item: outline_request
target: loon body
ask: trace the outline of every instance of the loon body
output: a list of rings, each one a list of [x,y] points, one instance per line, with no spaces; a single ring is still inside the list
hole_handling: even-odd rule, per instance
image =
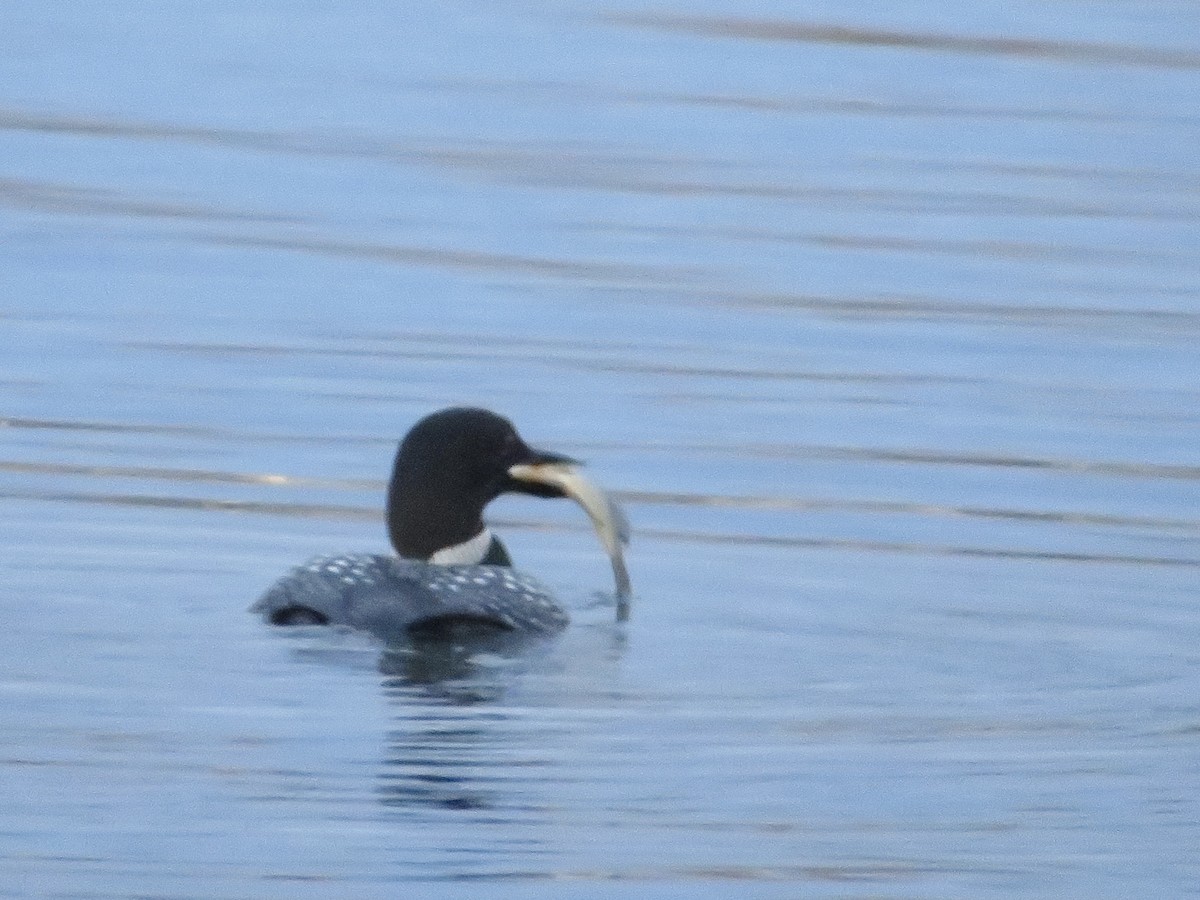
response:
[[[389,642],[469,631],[553,634],[567,625],[569,617],[540,582],[513,569],[506,547],[482,522],[483,509],[493,498],[511,492],[543,497],[573,497],[585,507],[610,555],[617,581],[618,617],[627,614],[629,587],[620,548],[628,540],[628,527],[618,508],[600,490],[577,474],[575,459],[528,447],[508,420],[482,409],[450,408],[433,414],[416,423],[398,448],[388,491],[387,512],[388,533],[397,556],[366,554],[316,557],[277,581],[252,608],[274,624],[333,624],[365,630]]]

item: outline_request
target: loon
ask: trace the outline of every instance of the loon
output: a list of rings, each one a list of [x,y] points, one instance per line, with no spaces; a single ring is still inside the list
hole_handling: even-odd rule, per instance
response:
[[[456,407],[429,414],[414,425],[399,445],[388,489],[386,510],[388,534],[396,555],[359,554],[315,557],[277,581],[251,608],[275,625],[342,625],[366,631],[390,643],[463,634],[505,632],[551,635],[568,625],[568,615],[537,580],[514,570],[507,548],[482,521],[487,503],[504,493],[521,493],[544,498],[570,497],[584,506],[609,554],[616,580],[618,620],[628,616],[630,586],[620,547],[628,541],[628,525],[618,506],[578,473],[576,459],[528,447],[509,420],[484,409]]]

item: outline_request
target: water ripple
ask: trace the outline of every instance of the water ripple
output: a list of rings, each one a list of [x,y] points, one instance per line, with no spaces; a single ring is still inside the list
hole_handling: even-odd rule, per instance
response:
[[[726,532],[722,533],[652,527],[637,529],[639,538],[712,545],[744,545],[806,549],[850,550],[871,553],[973,557],[1039,561],[1200,568],[1200,559],[1162,555],[1122,554],[1043,549],[965,546],[920,542]],[[9,491],[0,491],[0,498],[64,503],[263,514],[290,518],[380,521],[383,514],[378,507],[307,503],[254,501],[137,494],[112,494],[95,492],[39,491]],[[586,533],[590,531],[586,526],[507,518],[492,518],[490,522],[499,528]],[[1048,514],[1048,521],[1057,521],[1052,514]]]
[[[1113,43],[1095,43],[1019,37],[965,36],[927,32],[908,32],[783,20],[708,17],[664,14],[641,15],[609,14],[603,19],[614,24],[674,31],[709,36],[762,40],[889,48],[1042,60],[1063,63],[1193,70],[1200,69],[1200,53]]]

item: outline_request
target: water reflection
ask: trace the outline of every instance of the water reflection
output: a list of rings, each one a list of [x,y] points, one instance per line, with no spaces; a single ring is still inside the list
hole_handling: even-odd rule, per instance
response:
[[[406,696],[409,688],[419,686],[428,696],[465,704],[499,699],[503,694],[501,674],[514,672],[524,653],[534,653],[546,643],[545,638],[507,633],[491,633],[465,636],[461,639],[419,639],[406,646],[390,647],[384,650],[380,659],[380,671],[390,678],[385,684],[391,697]]]
[[[381,804],[396,809],[488,810],[511,815],[543,807],[545,800],[534,800],[564,776],[555,773],[557,735],[563,731],[562,716],[577,716],[593,704],[621,699],[614,691],[628,647],[626,628],[611,621],[612,596],[598,596],[577,612],[580,620],[559,640],[500,633],[467,640],[423,640],[383,650],[379,659],[383,691],[392,717],[377,788]]]
[[[478,810],[493,809],[498,805],[493,780],[481,772],[481,767],[486,771],[488,751],[496,749],[496,735],[481,727],[450,728],[444,720],[436,718],[425,722],[413,719],[411,732],[397,730],[390,733],[385,768],[380,776],[379,797],[384,805],[399,807],[428,807],[459,810]]]
[[[514,733],[512,712],[503,705],[512,683],[533,665],[545,648],[545,640],[496,635],[467,643],[443,640],[428,640],[384,651],[379,667],[387,677],[381,686],[392,707],[394,726],[387,732],[387,745],[378,782],[379,799],[385,806],[469,810],[490,810],[513,807],[513,793],[519,789],[511,774],[515,771],[524,773],[520,781],[538,781],[536,770],[546,762],[522,754],[518,748],[520,728]]]

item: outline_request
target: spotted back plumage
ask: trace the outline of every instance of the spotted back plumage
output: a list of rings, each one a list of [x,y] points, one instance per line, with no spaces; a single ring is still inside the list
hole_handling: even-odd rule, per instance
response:
[[[347,626],[367,631],[389,642],[407,640],[416,635],[436,634],[443,626],[470,624],[484,629],[549,634],[562,630],[569,618],[537,580],[503,565],[441,565],[383,555],[356,555],[320,556],[297,568],[274,584],[256,603],[252,610],[281,625],[297,621]],[[302,610],[304,618],[291,618]]]

